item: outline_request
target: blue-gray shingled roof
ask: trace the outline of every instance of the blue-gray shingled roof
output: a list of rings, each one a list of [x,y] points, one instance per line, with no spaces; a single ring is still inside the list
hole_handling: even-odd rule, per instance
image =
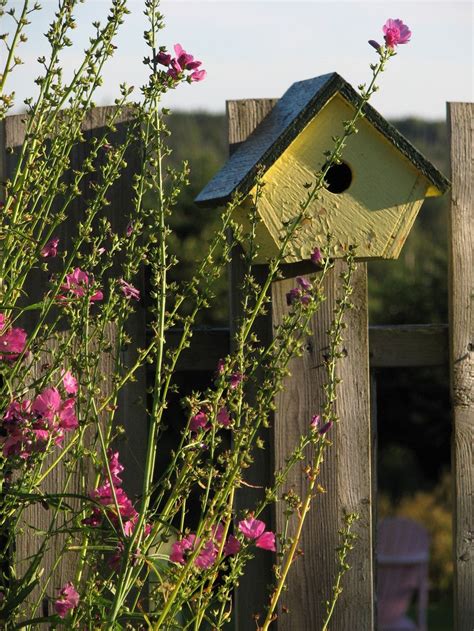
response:
[[[337,91],[356,108],[360,102],[360,96],[341,76],[334,72],[310,79],[294,83],[249,137],[238,148],[219,171],[199,194],[195,200],[197,204],[205,206],[217,206],[228,202],[237,191],[245,195],[253,187],[256,175],[259,169],[267,170],[288,147],[291,143]],[[445,192],[449,186],[449,182],[429,161],[371,106],[366,104],[363,111],[367,120],[413,163],[416,168],[441,192]]]

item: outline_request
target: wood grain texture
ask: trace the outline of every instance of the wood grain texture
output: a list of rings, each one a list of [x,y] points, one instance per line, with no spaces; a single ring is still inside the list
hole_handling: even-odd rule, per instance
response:
[[[137,379],[119,394],[118,409],[115,417],[116,423],[125,426],[124,440],[116,446],[120,453],[120,458],[125,467],[123,474],[124,488],[133,500],[140,494],[145,459],[147,437],[146,396],[146,370],[144,366],[136,374]],[[132,196],[132,178],[138,167],[139,153],[134,146],[125,153],[126,166],[120,179],[114,183],[107,196],[111,203],[105,212],[110,220],[113,228],[118,234],[123,234],[128,223]],[[0,126],[0,169],[3,177],[11,177],[17,164],[18,157],[24,138],[24,115],[7,117]],[[88,143],[93,137],[102,135],[107,119],[113,111],[114,107],[97,107],[86,113],[82,127],[86,142],[75,145],[70,156],[71,168],[79,169],[88,152]],[[146,315],[145,302],[141,300],[127,324],[127,331],[134,342],[122,353],[125,364],[131,365],[136,355],[136,349],[146,347]],[[84,217],[85,203],[82,197],[78,197],[70,206],[67,221],[58,229],[61,249],[68,249],[77,231],[77,224]],[[41,299],[48,287],[47,274],[38,269],[32,271],[26,285],[28,304]],[[17,540],[17,549],[20,569],[25,567],[24,559],[39,545],[33,534],[33,530],[29,527]],[[51,585],[55,589],[71,579],[74,574],[75,555],[68,555],[55,571]],[[117,146],[124,142],[131,113],[125,109],[117,118],[114,132],[109,135],[109,142]],[[43,529],[51,513],[38,504],[28,509],[24,522]],[[106,394],[110,388],[113,367],[110,356],[103,354],[100,359],[103,378],[102,393]],[[66,472],[61,467],[45,480],[43,491],[54,492],[65,478]],[[59,537],[53,543],[47,553],[43,564],[46,576],[51,569],[63,540]],[[145,279],[143,271],[132,283],[145,295]],[[33,311],[20,322],[27,330],[35,324]],[[81,488],[77,476],[72,477],[69,488],[76,492]],[[101,175],[93,173],[85,179],[84,190]],[[60,262],[56,259],[49,262],[50,271],[57,271]],[[91,471],[83,471],[86,482]],[[109,332],[113,341],[115,334],[112,327]],[[109,273],[118,276],[115,267]]]
[[[282,631],[288,629],[302,631],[318,629],[322,619],[322,602],[329,596],[336,565],[335,548],[338,544],[337,531],[341,524],[342,510],[356,510],[362,515],[359,528],[360,540],[351,560],[354,567],[345,580],[345,593],[338,608],[332,629],[370,631],[373,627],[371,476],[371,429],[369,397],[366,265],[362,264],[356,274],[354,298],[356,309],[351,312],[346,343],[348,354],[339,371],[344,383],[341,387],[338,412],[344,420],[334,432],[336,444],[328,456],[322,481],[328,489],[316,511],[311,513],[304,532],[302,543],[306,557],[296,562],[289,578],[288,591],[283,594],[282,604],[289,607],[290,615],[284,615],[280,606],[278,622],[271,627]],[[277,396],[274,426],[269,437],[271,441],[270,448],[254,466],[252,477],[259,484],[266,484],[270,467],[281,465],[301,431],[306,432],[309,419],[322,404],[322,384],[321,354],[327,344],[326,333],[331,320],[334,303],[340,287],[339,273],[341,264],[337,263],[336,270],[327,281],[328,299],[312,322],[312,334],[308,340],[306,354],[292,362],[292,377],[286,381],[284,390]],[[236,596],[237,630],[242,631],[253,628],[252,614],[262,610],[265,600],[265,586],[272,578],[268,554],[260,557],[242,580]],[[229,140],[232,144],[243,141],[275,101],[228,102]],[[290,278],[272,284],[272,305],[266,322],[262,321],[260,330],[265,338],[287,311],[286,293],[294,284],[294,277],[301,270],[288,266],[284,274]],[[239,297],[238,286],[241,275],[240,260],[236,252],[231,269],[231,310],[233,319],[239,317]],[[248,504],[252,491],[245,490],[238,498],[237,509]],[[292,481],[299,489],[304,484],[302,472],[296,470]],[[276,530],[282,527],[281,507],[276,506]]]
[[[369,327],[370,368],[395,367],[407,367],[438,366],[448,364],[448,325],[407,325],[389,326],[373,326]]]
[[[235,596],[235,607],[234,624],[236,631],[243,631],[254,628],[255,623],[251,617],[257,613],[263,613],[268,597],[268,587],[272,579],[273,556],[267,552],[258,550],[256,556],[246,567],[245,574],[241,578]],[[230,152],[235,150],[236,144],[244,140],[273,107],[274,100],[227,101],[227,112]],[[242,294],[240,289],[244,274],[244,267],[242,261],[242,249],[238,246],[233,249],[229,275],[230,291],[230,337],[231,343],[242,314],[241,304]],[[253,485],[269,486],[273,469],[273,459],[272,450],[273,442],[270,430],[261,429],[260,437],[266,443],[266,450],[257,455],[252,466],[246,470],[245,481]],[[236,493],[235,510],[239,517],[247,511],[252,509],[262,497],[262,490],[245,486]],[[254,328],[262,344],[268,344],[271,339],[272,331],[271,310],[268,315],[259,317]],[[267,271],[266,266],[259,266],[255,271],[258,282],[262,283],[266,277]],[[262,517],[273,528],[273,513],[268,509]],[[248,392],[251,400],[252,393]]]
[[[473,182],[474,103],[449,103],[448,116],[451,139],[452,196],[451,200],[449,276],[450,319],[451,389],[453,415],[452,464],[454,479],[454,515],[453,530],[455,631],[472,631],[474,623],[474,468],[473,464],[474,416],[473,390],[474,376],[474,308],[473,304],[474,288],[474,264],[473,235],[474,215]]]
[[[349,561],[352,568],[343,581],[344,591],[336,608],[330,629],[339,630],[351,629],[365,631],[373,630],[372,521],[372,443],[369,392],[366,265],[362,263],[355,274],[353,301],[356,308],[348,314],[344,345],[348,356],[340,362],[338,372],[343,381],[339,387],[337,407],[340,423],[331,430],[332,446],[327,453],[322,468],[320,481],[327,493],[317,496],[305,523],[301,544],[304,556],[296,560],[289,574],[287,591],[283,594],[279,608],[278,631],[313,631],[321,627],[325,609],[324,602],[330,597],[336,571],[335,550],[339,543],[337,530],[342,526],[343,511],[360,513],[360,520],[356,528],[359,539]],[[281,466],[301,433],[306,432],[312,415],[321,410],[324,401],[323,386],[325,377],[321,359],[327,348],[327,331],[330,325],[335,301],[341,290],[339,275],[343,262],[338,262],[326,282],[327,299],[311,322],[312,332],[306,343],[304,354],[290,363],[291,377],[286,379],[283,391],[277,396],[275,419],[275,466]],[[295,284],[290,279],[273,284],[273,324],[278,324],[287,312],[285,294]],[[306,480],[302,471],[295,468],[287,485],[301,495],[305,492]],[[277,505],[277,530],[281,531],[285,521],[282,505]],[[288,609],[289,615],[283,614],[283,606]]]

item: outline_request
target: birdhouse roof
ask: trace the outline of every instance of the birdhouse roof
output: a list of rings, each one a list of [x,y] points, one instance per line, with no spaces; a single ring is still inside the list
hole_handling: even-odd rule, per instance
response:
[[[237,190],[242,194],[247,194],[254,185],[257,172],[261,169],[266,172],[278,158],[332,97],[337,93],[355,107],[359,107],[361,96],[338,74],[334,72],[310,79],[294,83],[249,137],[237,149],[222,168],[197,196],[196,203],[205,206],[217,206],[228,202]],[[428,160],[370,105],[366,104],[363,109],[366,119],[399,151],[443,194],[448,188],[450,183]]]

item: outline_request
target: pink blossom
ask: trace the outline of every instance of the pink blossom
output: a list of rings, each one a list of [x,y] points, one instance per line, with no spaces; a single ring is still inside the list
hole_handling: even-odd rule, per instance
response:
[[[198,555],[194,561],[195,566],[201,569],[206,569],[212,566],[216,560],[218,550],[215,544],[211,541],[206,541],[202,547]]]
[[[205,430],[209,428],[208,421],[208,417],[205,412],[201,410],[190,419],[189,427],[192,432],[196,432],[201,429]]]
[[[217,373],[218,375],[222,375],[224,373],[225,369],[225,360],[221,358],[221,359],[218,360],[217,367]]]
[[[186,561],[185,560],[185,555],[188,551],[193,549],[195,542],[196,538],[194,534],[191,534],[186,537],[172,544],[172,550],[170,556],[170,561],[176,563],[184,565]]]
[[[228,410],[227,407],[223,406],[219,411],[217,414],[217,421],[220,425],[224,427],[228,427],[229,426],[231,422],[231,418]]]
[[[323,260],[322,254],[319,248],[316,247],[311,254],[310,258],[312,263],[318,266],[322,264]]]
[[[168,54],[164,51],[160,50],[156,56],[155,57],[155,62],[162,65],[166,66],[170,66],[169,65],[171,61],[171,55]]]
[[[256,546],[266,550],[275,551],[275,535],[270,531],[265,531],[265,524],[262,520],[255,519],[251,514],[247,519],[239,522],[238,527],[240,531],[247,539],[255,540]]]
[[[27,335],[24,329],[16,327],[11,329],[9,326],[9,320],[2,314],[0,314],[0,360],[7,361],[15,361],[23,352],[26,345]]]
[[[65,283],[61,286],[61,290],[67,292],[67,294],[77,298],[83,297],[89,289],[90,282],[89,275],[78,267],[70,274],[67,274],[65,278]],[[89,298],[90,302],[101,301],[103,298],[103,291],[97,290]],[[67,302],[67,295],[59,295],[58,298],[60,302]]]
[[[54,416],[58,414],[61,406],[61,398],[59,392],[56,388],[48,388],[36,397],[33,403],[33,412],[39,415],[44,419],[53,420]]]
[[[263,521],[256,519],[252,516],[249,516],[247,519],[239,522],[238,527],[239,531],[248,539],[255,539],[262,535],[265,529],[265,524]]]
[[[244,375],[240,372],[237,371],[230,376],[229,385],[231,389],[236,389],[244,379]]]
[[[198,82],[204,80],[206,76],[206,70],[202,69],[204,70],[197,70],[190,74],[190,81],[193,82]]]
[[[59,425],[63,430],[68,431],[72,431],[78,427],[78,421],[74,410],[75,402],[75,398],[69,398],[61,404],[59,411]]]
[[[398,45],[407,43],[410,41],[411,33],[407,25],[405,25],[401,19],[388,19],[383,28],[384,37],[387,47],[392,49]]]
[[[56,257],[59,242],[59,238],[53,238],[42,248],[40,253],[42,257],[46,258],[50,257],[52,258]]]
[[[134,222],[132,221],[130,222],[129,222],[126,228],[126,236],[129,237],[131,236],[134,230]]]
[[[333,424],[332,420],[327,422],[321,427],[320,426],[321,420],[322,420],[320,416],[315,414],[312,418],[310,425],[313,430],[317,430],[320,435],[323,435],[327,433],[331,428]]]
[[[118,461],[119,453],[117,452],[112,452],[112,450],[108,450],[109,467],[112,478],[112,482],[114,486],[118,486],[122,484],[122,480],[119,476],[122,471],[124,470],[124,466]]]
[[[261,536],[257,538],[256,542],[256,546],[262,549],[275,552],[276,550],[275,538],[275,534],[270,531],[265,531]]]
[[[72,582],[67,582],[61,589],[59,593],[59,598],[55,601],[54,605],[56,613],[58,614],[60,618],[64,618],[70,610],[75,608],[78,606],[80,598],[78,592],[76,591]]]
[[[241,544],[239,540],[233,535],[229,535],[229,536],[224,546],[223,551],[225,556],[229,556],[237,554],[241,548]]]
[[[76,378],[72,374],[69,370],[65,371],[63,370],[61,374],[62,376],[63,387],[68,394],[76,394],[78,390],[78,386]]]
[[[140,291],[131,284],[127,282],[123,279],[120,279],[120,283],[122,292],[126,298],[135,300],[140,301]]]
[[[189,54],[184,50],[180,44],[174,44],[174,50],[178,64],[184,69],[185,68],[189,70],[196,68],[200,66],[202,62],[195,60],[194,59],[193,55]]]
[[[297,284],[300,286],[303,291],[310,291],[312,288],[312,283],[307,279],[303,277],[297,277],[296,280]]]
[[[301,290],[298,288],[292,288],[288,293],[287,291],[286,297],[287,305],[290,306],[292,305],[299,300],[302,294]]]

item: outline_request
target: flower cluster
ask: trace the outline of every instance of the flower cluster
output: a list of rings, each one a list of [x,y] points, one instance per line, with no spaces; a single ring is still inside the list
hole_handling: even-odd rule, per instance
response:
[[[5,315],[0,313],[0,361],[10,362],[15,360],[23,353],[26,343],[27,335],[24,329],[16,327],[11,327],[8,319]]]
[[[190,418],[189,429],[193,432],[197,432],[200,430],[205,431],[211,428],[207,409],[202,409]],[[231,419],[230,414],[226,406],[222,406],[218,412],[216,418],[219,425],[226,428],[231,424]]]
[[[238,527],[239,531],[248,539],[254,541],[256,546],[262,549],[275,552],[276,550],[275,539],[275,535],[273,532],[265,530],[265,523],[262,521],[254,518],[253,515],[249,515],[245,520],[239,522]]]
[[[63,400],[57,388],[52,387],[44,389],[34,400],[12,401],[8,407],[1,422],[1,426],[4,436],[0,439],[3,443],[3,457],[19,457],[23,460],[27,460],[32,454],[45,451],[48,445],[53,444],[60,447],[64,439],[65,433],[72,431],[78,427],[78,422],[74,410],[76,398],[72,397]],[[66,382],[68,386],[65,392],[71,391],[74,379],[68,371]]]
[[[61,588],[59,592],[59,596],[54,603],[54,607],[56,612],[61,619],[65,618],[68,612],[78,606],[80,598],[78,593],[74,587],[73,582],[69,582]]]
[[[61,291],[66,293],[57,296],[59,301],[64,304],[68,302],[70,298],[81,298],[88,293],[90,293],[91,280],[86,272],[85,272],[78,267],[70,274],[66,274],[65,281],[61,286]],[[89,298],[90,302],[101,301],[103,298],[103,292],[99,289],[92,293]]]
[[[298,302],[306,306],[311,302],[312,298],[312,283],[304,277],[297,277],[296,280],[298,286],[290,290],[286,295],[287,304],[290,306]]]
[[[155,61],[160,64],[168,68],[167,75],[176,81],[185,79],[191,82],[197,82],[203,80],[206,75],[205,69],[197,70],[202,65],[201,61],[195,60],[193,56],[185,51],[180,44],[174,44],[175,57],[174,58],[162,49],[156,56]],[[186,77],[186,71],[191,72]]]
[[[129,537],[133,533],[138,520],[139,515],[125,491],[121,487],[122,481],[120,474],[124,468],[118,460],[118,452],[112,452],[110,449],[108,453],[109,463],[109,468],[112,481],[112,485],[108,479],[90,494],[91,498],[100,505],[93,508],[92,515],[83,520],[84,524],[94,527],[101,527],[104,523],[104,516],[116,529],[122,520],[124,534]],[[148,524],[145,529],[146,536],[150,533],[151,528]],[[104,478],[108,475],[104,470]]]
[[[218,524],[213,530],[213,534],[208,540],[204,542],[198,554],[194,560],[194,565],[200,569],[206,569],[210,567],[215,563],[223,537],[224,531],[222,524]],[[191,533],[173,544],[170,556],[170,561],[182,565],[186,564],[186,558],[191,555],[201,542],[200,538]],[[234,535],[229,535],[223,547],[223,552],[224,556],[230,556],[239,552],[241,545],[238,539]]]

